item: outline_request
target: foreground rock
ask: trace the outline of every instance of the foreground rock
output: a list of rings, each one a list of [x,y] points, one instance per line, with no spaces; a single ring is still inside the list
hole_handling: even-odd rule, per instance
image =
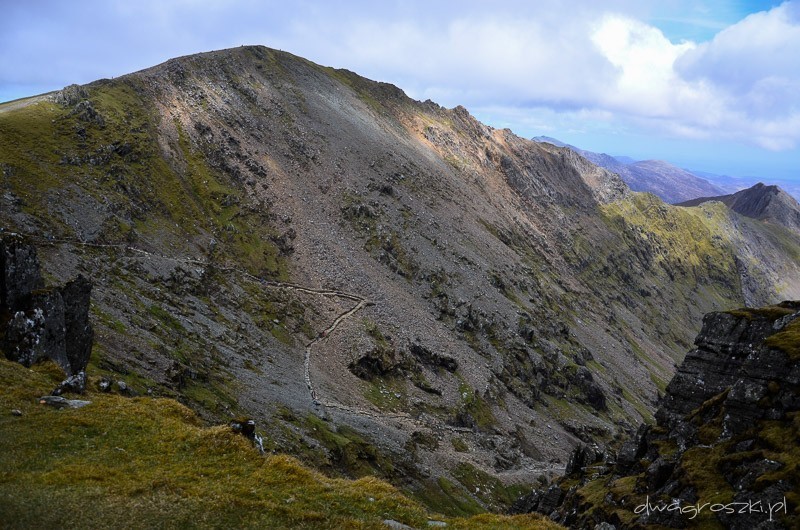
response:
[[[0,239],[0,315],[0,346],[8,358],[27,366],[46,359],[54,360],[69,376],[80,374],[88,363],[94,334],[88,316],[92,283],[81,275],[61,288],[44,286],[35,247],[16,234]],[[74,383],[68,385],[73,392],[86,386]]]
[[[43,405],[47,405],[58,409],[69,408],[77,409],[85,406],[91,404],[91,401],[81,400],[73,400],[58,396],[48,395],[50,396],[43,396],[38,399],[39,403]]]
[[[643,528],[655,525],[672,528],[718,526],[735,529],[766,528],[797,528],[800,521],[798,461],[800,457],[797,441],[800,434],[800,302],[784,302],[776,306],[710,314],[705,317],[702,330],[669,386],[657,413],[655,426],[641,426],[636,435],[622,446],[615,461],[588,463],[586,447],[578,446],[570,461],[571,474],[545,492],[535,491],[517,502],[518,511],[537,511],[571,527],[589,528],[601,523],[612,524],[617,528]]]

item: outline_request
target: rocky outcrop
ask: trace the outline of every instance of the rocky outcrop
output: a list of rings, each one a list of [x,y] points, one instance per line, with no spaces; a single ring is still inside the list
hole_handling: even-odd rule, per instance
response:
[[[90,281],[79,274],[77,278],[67,283],[60,291],[64,307],[64,332],[66,356],[69,365],[73,373],[84,369],[88,362],[91,352],[94,335],[93,329],[89,320],[89,314],[92,285]]]
[[[44,286],[40,272],[39,263],[34,246],[25,244],[20,237],[8,236],[0,240],[0,310],[9,311],[13,308],[24,305],[31,292]]]
[[[780,420],[786,418],[787,411],[800,409],[800,396],[788,390],[800,387],[800,365],[782,350],[765,346],[768,338],[782,331],[800,315],[800,302],[784,302],[778,306],[756,310],[744,310],[725,313],[713,313],[705,316],[703,327],[695,342],[697,347],[689,353],[667,388],[667,392],[657,415],[659,425],[670,430],[679,446],[684,448],[697,442],[697,433],[685,419],[690,416],[708,418],[724,408],[721,437],[729,438],[750,428],[756,421],[764,419]],[[780,400],[770,395],[783,388]]]
[[[93,330],[88,317],[92,282],[81,276],[61,287],[44,288],[35,247],[27,243],[20,237],[11,235],[0,240],[0,335],[0,345],[7,358],[28,366],[45,359],[53,360],[70,376],[80,374],[88,364],[93,338]]]
[[[800,520],[800,507],[793,505],[800,482],[796,471],[800,454],[797,444],[800,426],[800,302],[784,302],[775,306],[707,314],[695,343],[669,385],[656,416],[656,426],[643,425],[632,439],[622,444],[616,458],[592,467],[595,455],[583,445],[575,449],[568,464],[566,476],[547,490],[535,491],[519,500],[515,506],[522,511],[539,511],[570,527],[589,528],[601,523],[613,523],[616,528],[685,527],[689,524],[730,528],[796,528]],[[588,468],[604,471],[590,474]],[[543,501],[558,499],[557,505]]]

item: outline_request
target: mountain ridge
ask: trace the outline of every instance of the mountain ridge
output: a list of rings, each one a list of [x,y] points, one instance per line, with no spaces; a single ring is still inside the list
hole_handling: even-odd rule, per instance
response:
[[[705,195],[715,195],[724,193],[723,189],[703,178],[687,170],[682,169],[662,160],[634,160],[627,157],[616,157],[603,153],[588,151],[565,143],[553,138],[544,136],[532,138],[538,142],[545,142],[572,149],[594,163],[619,174],[632,190],[653,193],[669,203],[677,203]]]
[[[767,186],[762,183],[758,183],[751,187],[732,194],[713,197],[703,197],[681,203],[677,205],[690,207],[713,201],[721,202],[733,210],[745,216],[782,226],[796,233],[800,233],[800,205],[794,198],[779,187],[774,185]]]
[[[45,274],[57,278],[86,274],[94,281],[92,315],[97,337],[89,367],[94,373],[129,377],[137,391],[179,398],[211,421],[247,413],[269,427],[275,444],[332,474],[382,476],[429,503],[439,497],[453,511],[467,498],[470,510],[503,510],[509,506],[509,491],[558,471],[579,439],[610,445],[617,435],[648,419],[704,312],[800,292],[797,237],[709,204],[692,210],[670,207],[651,195],[631,193],[619,177],[567,149],[540,145],[479,123],[466,110],[411,100],[399,89],[264,47],[245,47],[176,59],[137,73],[63,90],[49,100],[0,113],[1,222],[4,229],[35,236]]]

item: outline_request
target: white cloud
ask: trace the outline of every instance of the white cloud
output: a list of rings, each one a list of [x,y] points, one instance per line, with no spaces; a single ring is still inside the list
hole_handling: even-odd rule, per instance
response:
[[[410,16],[387,24],[373,19],[356,19],[339,34],[327,30],[326,36],[338,44],[321,55],[334,63],[348,64],[364,75],[400,83],[414,98],[430,98],[446,105],[464,104],[469,108],[517,108],[541,115],[541,108],[574,114],[582,109],[609,119],[683,138],[718,138],[755,143],[767,149],[792,149],[800,143],[797,121],[800,67],[800,7],[790,2],[768,12],[755,14],[724,30],[710,43],[672,42],[657,28],[625,13],[624,5],[615,13],[604,13],[597,4],[579,4],[567,16],[559,3],[547,2],[534,12],[522,10],[517,17],[506,11],[489,14],[468,9],[456,17],[434,17],[432,21]]]
[[[469,0],[458,2],[386,1],[318,2],[306,0],[294,4],[251,0],[104,2],[90,0],[72,4],[42,1],[12,5],[0,20],[0,85],[52,83],[54,87],[124,73],[178,55],[254,42],[281,48],[323,64],[344,67],[374,79],[393,82],[418,99],[430,98],[449,107],[460,103],[471,109],[504,108],[509,119],[529,112],[537,117],[524,123],[540,122],[549,114],[575,125],[581,117],[595,121],[588,128],[644,127],[678,137],[742,139],[772,149],[792,149],[800,143],[800,0],[748,17],[718,33],[709,43],[673,42],[647,20],[711,27],[737,19],[731,3],[719,0],[610,1],[510,0],[500,3]]]
[[[695,43],[687,42],[675,46],[658,29],[635,20],[615,15],[611,15],[604,18],[592,35],[592,42],[602,53],[605,59],[617,69],[616,82],[610,87],[601,87],[605,92],[604,100],[609,104],[622,110],[642,116],[669,116],[674,114],[673,104],[675,99],[693,96],[692,89],[684,84],[676,77],[673,66],[677,58],[695,47]]]

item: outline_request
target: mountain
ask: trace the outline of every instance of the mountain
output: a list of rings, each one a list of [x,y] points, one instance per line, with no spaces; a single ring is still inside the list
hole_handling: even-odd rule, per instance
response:
[[[90,316],[95,338],[87,370],[90,377],[124,382],[131,393],[177,399],[214,424],[245,416],[257,421],[268,447],[291,454],[331,476],[381,476],[435,510],[453,515],[506,510],[531,484],[560,472],[578,441],[608,446],[651,415],[706,312],[800,297],[800,238],[784,228],[745,217],[716,202],[689,209],[669,206],[653,195],[633,193],[618,176],[566,148],[530,141],[477,122],[467,110],[412,100],[396,87],[263,47],[243,47],[174,59],[134,74],[64,89],[48,97],[0,107],[0,227],[35,245],[48,284],[83,275],[93,283]]]
[[[731,193],[744,189],[751,186],[756,183],[755,177],[736,177],[725,175],[721,175],[713,173],[696,170],[691,170],[692,173]]]
[[[570,148],[597,165],[619,174],[626,183],[632,190],[652,193],[671,204],[711,194],[723,194],[725,190],[690,172],[663,161],[656,160],[636,161],[628,157],[615,157],[602,153],[597,153],[584,150],[545,136],[532,138],[537,142],[542,142]]]
[[[517,503],[517,510],[542,509],[568,527],[590,528],[601,522],[613,522],[617,528],[683,528],[687,527],[745,529],[761,527],[796,529],[800,516],[797,465],[800,455],[796,442],[800,425],[800,301],[753,309],[748,308],[706,315],[695,343],[667,388],[653,425],[642,425],[634,437],[624,443],[614,459],[580,446],[571,457],[568,476],[546,491],[532,493]]]
[[[679,206],[695,206],[712,201],[719,201],[738,213],[745,216],[781,226],[800,234],[800,205],[794,198],[777,186],[767,186],[762,183],[758,183],[752,187],[732,194],[715,197],[704,197],[680,203]]]
[[[653,193],[671,204],[692,198],[709,194],[724,193],[722,189],[691,173],[666,162],[655,160],[633,162],[620,169],[619,174],[633,190]]]

